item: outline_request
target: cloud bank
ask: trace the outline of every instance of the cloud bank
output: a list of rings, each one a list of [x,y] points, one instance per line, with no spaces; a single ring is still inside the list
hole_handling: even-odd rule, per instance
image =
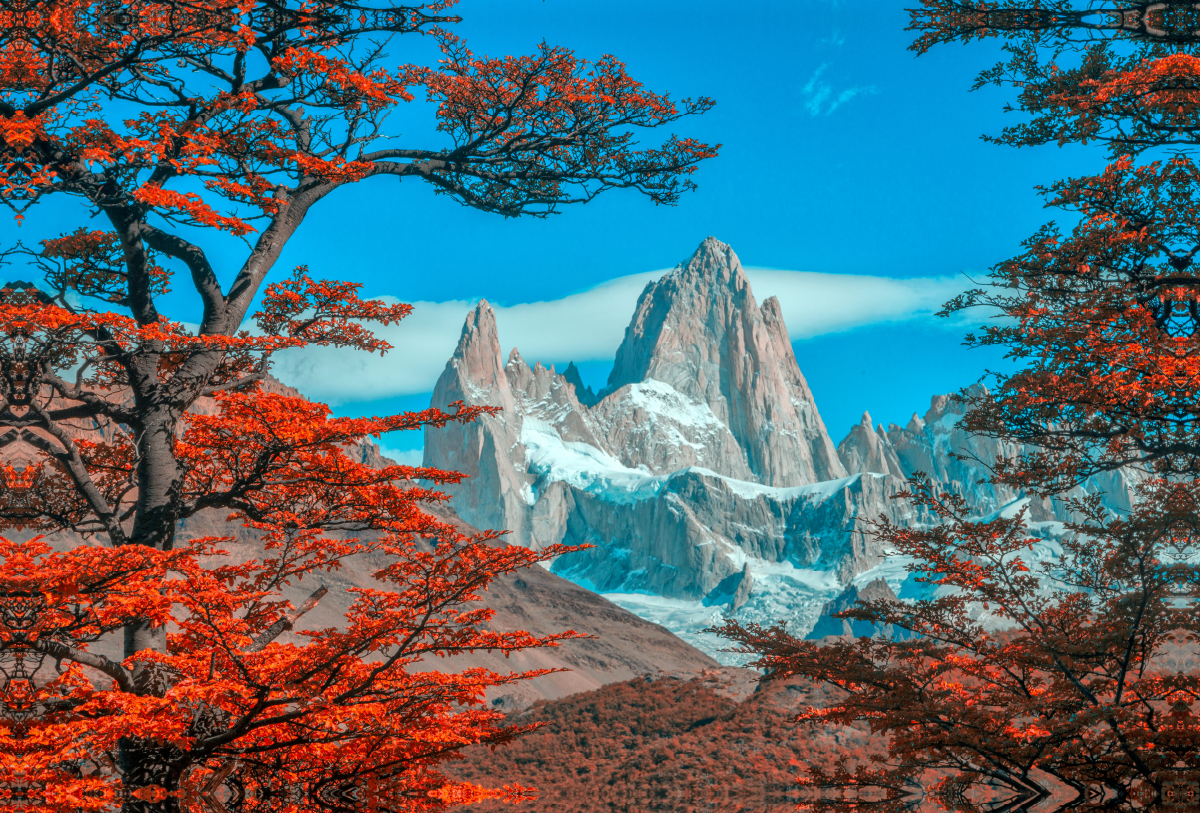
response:
[[[273,368],[276,376],[313,398],[335,405],[430,392],[457,343],[466,314],[476,305],[475,299],[438,302],[414,302],[414,312],[401,323],[376,331],[394,347],[385,356],[330,348],[308,348],[280,353]],[[929,319],[943,303],[969,286],[959,277],[894,279],[885,277],[746,268],[756,300],[777,296],[792,340],[800,340],[872,324]],[[621,277],[561,299],[494,307],[504,354],[516,346],[527,361],[564,366],[571,361],[612,360],[644,285],[666,273],[666,269]]]

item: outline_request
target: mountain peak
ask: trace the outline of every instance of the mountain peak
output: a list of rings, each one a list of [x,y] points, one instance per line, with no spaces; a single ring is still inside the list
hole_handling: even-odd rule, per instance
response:
[[[918,434],[922,432],[926,425],[926,421],[919,416],[915,411],[911,417],[909,422],[905,428],[914,434]]]
[[[573,387],[577,400],[586,407],[591,407],[597,402],[598,398],[590,386],[585,387],[580,372],[572,360],[562,374],[565,381]]]
[[[512,400],[504,373],[504,366],[494,310],[487,300],[481,299],[476,306],[467,314],[457,347],[435,388],[435,392],[441,390],[456,391],[465,387],[494,392],[499,401],[496,405],[505,406]],[[450,398],[450,401],[438,401],[443,405],[459,398]]]
[[[680,359],[679,355],[696,356],[702,347],[682,348],[674,338],[681,328],[690,328],[686,333],[698,339],[697,329],[719,341],[722,326],[713,322],[725,321],[748,302],[758,312],[748,281],[737,257],[730,246],[712,237],[707,237],[690,257],[658,280],[647,284],[639,299],[635,313],[617,353],[614,366],[602,397],[624,385],[654,378],[670,384],[686,394],[699,382],[684,369],[679,370],[684,379],[677,382],[663,377],[662,362],[685,361],[685,367],[694,367],[698,359]]]
[[[739,466],[730,461],[729,474],[748,466],[756,478],[768,485],[791,486],[844,476],[845,472],[824,427],[790,345],[777,301],[770,300],[760,309],[736,253],[729,245],[709,236],[686,261],[644,289],[618,352],[602,399],[624,387],[652,379],[669,386],[686,399],[705,407],[732,433],[745,458]]]
[[[711,286],[718,286],[751,296],[749,283],[738,257],[730,245],[710,236],[704,239],[688,258],[676,266],[667,276],[675,278],[682,287],[691,287],[703,290]]]
[[[877,431],[869,412],[865,411],[859,423],[851,428],[850,433],[838,444],[837,451],[846,470],[850,473],[863,473],[870,472],[905,477],[905,471],[887,434],[882,431],[882,427]]]
[[[463,358],[482,349],[489,351],[494,347],[498,359],[500,354],[500,348],[494,311],[486,299],[481,299],[476,306],[467,315],[454,356]]]

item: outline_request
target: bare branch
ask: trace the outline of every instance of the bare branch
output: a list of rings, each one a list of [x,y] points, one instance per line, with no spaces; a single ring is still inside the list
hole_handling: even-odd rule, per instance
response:
[[[320,601],[329,591],[323,584],[307,598],[297,609],[278,620],[254,640],[252,644],[242,651],[247,652],[258,652],[262,650],[270,643],[283,633],[292,629],[299,618],[316,607]]]

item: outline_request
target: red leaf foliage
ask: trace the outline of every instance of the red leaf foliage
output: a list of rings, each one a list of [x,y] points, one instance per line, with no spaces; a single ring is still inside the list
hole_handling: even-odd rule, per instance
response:
[[[200,792],[216,772],[241,795],[246,810],[319,810],[322,794],[369,793],[377,810],[425,810],[485,798],[522,798],[521,788],[488,791],[442,778],[435,766],[469,743],[504,743],[531,727],[506,725],[481,703],[485,689],[546,672],[499,674],[480,669],[445,675],[416,665],[423,658],[479,649],[504,651],[554,645],[574,632],[541,637],[486,629],[491,610],[470,607],[495,576],[553,557],[566,548],[537,551],[496,544],[496,533],[465,536],[420,508],[441,495],[408,479],[448,482],[455,474],[403,466],[372,469],[349,458],[343,447],[374,431],[424,423],[419,416],[350,420],[329,418],[328,409],[293,397],[256,391],[218,395],[214,415],[190,415],[176,451],[187,472],[181,504],[191,511],[223,505],[261,534],[263,555],[237,563],[223,563],[226,538],[193,538],[164,551],[143,545],[52,547],[39,537],[24,543],[0,541],[0,667],[8,677],[0,695],[0,784],[22,789],[28,810],[105,810],[123,798],[154,802]],[[356,587],[343,623],[277,640],[325,595],[323,586],[296,608],[287,599],[305,578],[311,584],[352,556],[383,556],[375,584]],[[135,468],[130,444],[80,440],[76,447],[104,496],[116,505]],[[21,503],[32,524],[51,525],[52,508],[73,493],[62,472],[29,474],[28,468],[9,476],[10,501]],[[113,661],[95,648],[134,622],[164,631],[166,646]],[[150,782],[116,769],[133,743],[163,771]],[[338,529],[372,529],[362,539],[329,533]],[[75,525],[84,526],[89,506],[80,501]]]
[[[385,433],[470,421],[487,410],[456,405],[399,415],[343,420],[270,380],[273,353],[315,345],[383,353],[391,348],[371,328],[398,322],[411,306],[361,298],[353,281],[319,279],[302,266],[288,278],[272,278],[281,255],[314,206],[350,184],[376,177],[418,180],[468,206],[509,216],[544,216],[612,189],[636,189],[657,203],[674,204],[716,146],[677,136],[642,145],[643,134],[711,108],[709,98],[673,100],[643,87],[611,56],[592,62],[544,43],[528,56],[478,57],[451,33],[453,0],[404,5],[310,0],[0,0],[0,199],[21,221],[52,196],[65,196],[95,216],[95,223],[33,246],[0,246],[0,268],[25,268],[0,289],[0,526],[17,532],[0,543],[0,799],[25,811],[122,810],[126,813],[438,810],[491,798],[524,799],[530,791],[511,782],[497,791],[449,780],[437,767],[466,744],[501,744],[528,730],[479,705],[485,689],[541,673],[435,672],[419,662],[464,651],[554,646],[573,632],[541,636],[488,629],[489,612],[465,607],[497,576],[551,558],[566,549],[532,551],[499,545],[495,532],[466,536],[426,512],[460,474],[411,466],[367,467],[354,453]],[[354,585],[348,611],[309,630],[301,622],[330,592],[318,582],[353,556],[379,563],[372,583]],[[257,551],[191,531],[215,514],[254,532]],[[432,119],[425,138],[411,138],[407,119],[423,111]],[[398,232],[420,236],[397,204]]]

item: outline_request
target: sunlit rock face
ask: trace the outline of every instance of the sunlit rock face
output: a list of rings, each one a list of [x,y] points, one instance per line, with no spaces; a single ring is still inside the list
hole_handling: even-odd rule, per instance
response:
[[[629,465],[645,465],[657,474],[686,465],[704,465],[720,474],[773,486],[788,487],[843,477],[845,472],[796,360],[775,298],[758,307],[739,259],[728,245],[707,237],[690,259],[644,289],[620,347],[599,410],[607,419],[610,443]],[[637,418],[649,412],[658,431],[641,432]],[[687,461],[688,449],[696,459]]]
[[[1033,523],[1060,523],[1072,518],[1066,501],[1087,494],[1101,493],[1104,503],[1116,513],[1128,512],[1132,504],[1136,484],[1144,478],[1139,472],[1122,470],[1094,476],[1057,500],[1029,500],[1011,486],[990,482],[989,467],[999,459],[1009,459],[1034,449],[993,438],[969,434],[959,425],[967,407],[952,395],[934,395],[923,418],[914,413],[906,426],[873,427],[869,414],[838,444],[838,451],[847,470],[852,473],[875,472],[907,478],[921,475],[937,484],[938,490],[965,498],[972,514],[979,516],[1025,507]],[[967,393],[976,396],[987,393],[978,384],[967,389]]]
[[[439,430],[425,430],[424,465],[463,473],[469,478],[460,485],[447,487],[457,512],[467,522],[478,527],[513,530],[516,541],[528,544],[523,508],[528,505],[530,479],[525,469],[524,450],[520,443],[521,425],[525,414],[519,409],[502,360],[494,313],[487,301],[482,301],[468,316],[455,352],[435,386],[431,402],[443,407],[458,401],[474,406],[485,405],[499,408],[499,412],[466,424],[451,424]]]
[[[873,428],[870,414],[865,411],[860,424],[852,427],[849,434],[839,444],[837,450],[842,461],[848,471],[857,473],[868,472],[890,474],[900,477],[905,477],[904,468],[888,436],[881,425],[877,429]]]

